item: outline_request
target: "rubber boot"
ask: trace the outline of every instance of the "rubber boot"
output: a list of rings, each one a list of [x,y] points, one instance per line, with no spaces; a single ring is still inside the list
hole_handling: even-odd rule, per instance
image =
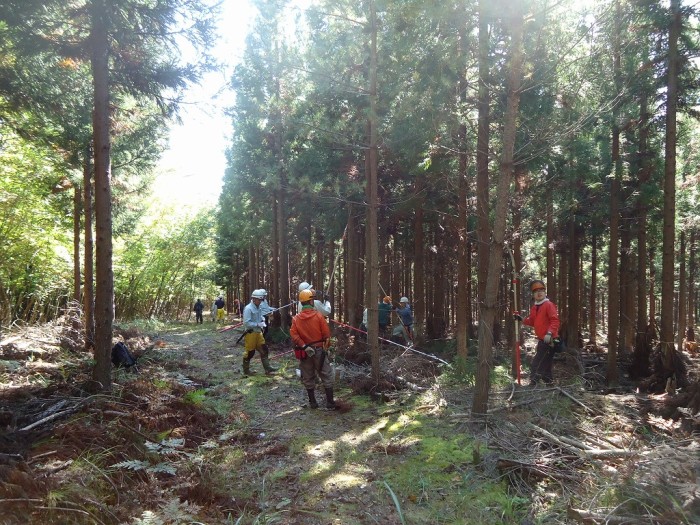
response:
[[[267,375],[272,375],[278,370],[272,366],[269,361],[269,348],[266,344],[262,346],[260,353],[261,353],[261,360],[264,368]]]
[[[318,408],[318,404],[315,397],[315,389],[307,389],[307,392],[309,400],[309,408],[313,409],[317,409]]]
[[[337,410],[337,405],[335,404],[334,397],[333,388],[327,388],[325,389],[326,397],[326,409],[331,410]]]
[[[250,371],[250,359],[243,359],[243,374],[247,376],[253,375],[256,373]]]

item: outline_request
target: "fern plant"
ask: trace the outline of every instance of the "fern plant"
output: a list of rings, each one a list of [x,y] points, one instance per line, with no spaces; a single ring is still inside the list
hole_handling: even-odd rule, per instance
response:
[[[120,469],[125,469],[135,471],[145,471],[150,473],[174,475],[178,472],[175,464],[169,461],[163,461],[153,462],[134,459],[120,462],[112,465],[111,468]],[[180,438],[163,439],[158,443],[147,441],[144,444],[148,451],[160,459],[159,456],[171,456],[175,455],[180,456],[192,457],[192,455],[183,450],[185,441]]]

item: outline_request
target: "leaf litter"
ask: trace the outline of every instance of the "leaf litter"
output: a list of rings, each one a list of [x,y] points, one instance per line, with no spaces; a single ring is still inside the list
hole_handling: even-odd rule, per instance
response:
[[[149,336],[135,329],[115,331],[139,359],[140,374],[115,373],[112,393],[92,395],[81,387],[89,382],[91,359],[72,320],[18,329],[0,340],[0,497],[1,523],[209,523],[356,524],[375,523],[693,523],[699,521],[697,418],[670,396],[643,395],[628,387],[607,393],[575,355],[566,355],[555,364],[558,387],[530,389],[497,378],[492,391],[487,422],[471,417],[471,385],[437,363],[385,344],[382,348],[382,377],[378,386],[371,379],[367,347],[339,333],[336,356],[338,412],[305,409],[305,393],[295,375],[296,362],[283,344],[273,345],[271,356],[280,373],[267,378],[254,357],[255,376],[245,377],[240,373],[241,347],[233,345],[239,334],[214,331],[211,326],[174,325]],[[689,360],[689,367],[697,383],[697,360]],[[439,355],[450,362],[449,349]]]

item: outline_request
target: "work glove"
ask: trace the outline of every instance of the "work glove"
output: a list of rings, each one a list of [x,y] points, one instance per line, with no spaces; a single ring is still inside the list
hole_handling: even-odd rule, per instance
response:
[[[258,326],[261,328],[265,328],[266,327],[266,323],[263,321],[259,323],[258,322]]]
[[[311,345],[306,345],[302,348],[306,351],[307,356],[312,357],[315,355],[315,351],[314,347],[310,346]]]
[[[522,315],[518,313],[514,313],[513,316],[514,320],[521,322],[523,321],[523,319]]]
[[[553,340],[552,335],[550,332],[547,332],[543,339],[544,343],[549,345],[551,344]]]

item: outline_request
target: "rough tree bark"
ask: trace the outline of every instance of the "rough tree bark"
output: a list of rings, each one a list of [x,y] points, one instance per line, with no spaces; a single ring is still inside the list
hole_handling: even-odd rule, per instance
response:
[[[490,249],[487,279],[479,324],[479,346],[476,379],[472,409],[473,415],[485,415],[487,411],[490,385],[490,374],[492,362],[493,328],[498,307],[497,300],[498,290],[501,274],[504,239],[511,183],[513,178],[513,160],[522,76],[523,60],[524,56],[522,47],[523,33],[523,19],[520,10],[520,4],[516,3],[513,7],[509,19],[511,32],[510,55],[507,84],[507,93],[503,132],[503,149],[500,164],[500,171],[497,192],[499,196],[496,206],[494,224]]]
[[[96,283],[95,306],[95,366],[93,372],[93,378],[105,392],[111,390],[111,355],[114,308],[113,302],[114,286],[112,260],[111,163],[110,121],[109,117],[110,103],[109,78],[109,55],[107,9],[105,0],[93,0],[91,7],[91,66],[93,77],[94,103],[93,118],[93,136],[95,163],[95,215],[96,237]]]
[[[681,23],[680,0],[671,0],[671,25],[669,31],[667,80],[665,162],[663,187],[664,191],[662,255],[661,323],[660,330],[660,340],[664,356],[664,367],[669,375],[673,373],[675,360],[674,329],[674,275],[675,217],[676,151],[677,129],[676,115],[677,111],[678,79],[678,41],[680,33]]]

